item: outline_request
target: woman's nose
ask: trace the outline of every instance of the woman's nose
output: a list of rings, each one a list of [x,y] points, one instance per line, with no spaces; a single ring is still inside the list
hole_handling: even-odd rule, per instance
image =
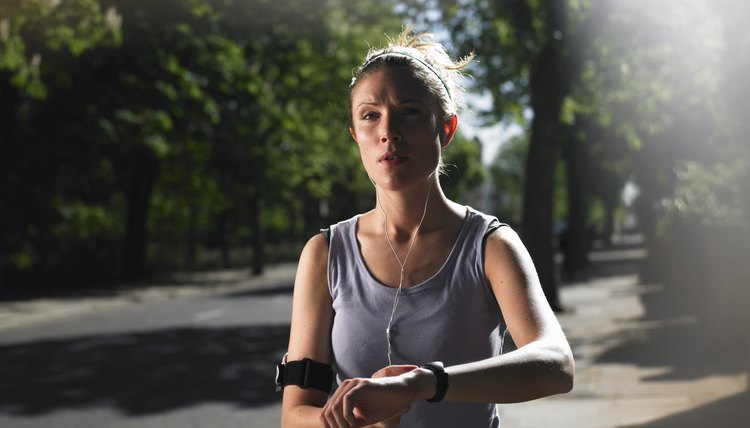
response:
[[[381,120],[380,143],[399,142],[401,139],[401,128],[399,125],[397,118],[390,115],[384,115]]]

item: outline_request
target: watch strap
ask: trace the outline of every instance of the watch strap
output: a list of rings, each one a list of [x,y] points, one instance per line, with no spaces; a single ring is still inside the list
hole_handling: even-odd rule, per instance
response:
[[[436,387],[436,392],[434,396],[426,401],[431,402],[438,402],[442,401],[446,393],[449,386],[449,378],[447,373],[445,373],[443,363],[439,361],[435,361],[421,366],[421,368],[429,370],[435,374],[437,380]]]

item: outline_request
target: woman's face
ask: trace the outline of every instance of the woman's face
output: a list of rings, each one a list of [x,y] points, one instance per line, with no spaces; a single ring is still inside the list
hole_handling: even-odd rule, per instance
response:
[[[352,125],[349,131],[359,147],[363,164],[369,176],[381,188],[394,190],[404,188],[417,183],[422,183],[436,171],[443,147],[449,142],[455,128],[455,116],[447,121],[453,123],[452,129],[446,128],[447,123],[437,123],[436,102],[421,82],[404,69],[393,67],[383,67],[361,77],[352,91]],[[447,137],[441,139],[443,132]]]

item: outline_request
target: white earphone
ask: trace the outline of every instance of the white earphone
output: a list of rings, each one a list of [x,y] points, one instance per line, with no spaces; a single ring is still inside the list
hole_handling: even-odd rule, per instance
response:
[[[387,240],[395,258],[400,266],[400,274],[399,283],[394,300],[390,317],[386,327],[387,352],[388,364],[392,366],[392,354],[393,348],[391,336],[391,329],[400,298],[401,291],[403,287],[403,283],[405,274],[405,266],[422,225],[425,217],[430,196],[433,187],[430,182],[421,218],[406,255],[403,261],[399,258],[388,235],[388,218],[380,198],[377,185],[368,174],[368,177],[376,189],[376,193],[377,203],[384,217],[384,226]],[[431,176],[435,173],[434,171],[429,175]]]

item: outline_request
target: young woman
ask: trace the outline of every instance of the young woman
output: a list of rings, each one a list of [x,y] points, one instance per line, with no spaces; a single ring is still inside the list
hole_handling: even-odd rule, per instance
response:
[[[282,410],[282,427],[358,427],[367,425],[418,427],[498,427],[500,423],[494,403],[520,402],[571,390],[575,368],[570,347],[543,294],[532,260],[516,233],[496,219],[447,199],[438,180],[442,154],[456,132],[461,91],[457,78],[470,59],[454,62],[428,34],[414,35],[407,31],[384,48],[370,52],[350,85],[350,134],[358,145],[364,167],[377,192],[374,209],[332,226],[329,231],[315,236],[306,244],[300,259],[295,283],[290,341],[280,384],[285,385]],[[507,328],[518,349],[501,355],[502,342]],[[338,386],[329,398],[326,383],[334,371]]]

